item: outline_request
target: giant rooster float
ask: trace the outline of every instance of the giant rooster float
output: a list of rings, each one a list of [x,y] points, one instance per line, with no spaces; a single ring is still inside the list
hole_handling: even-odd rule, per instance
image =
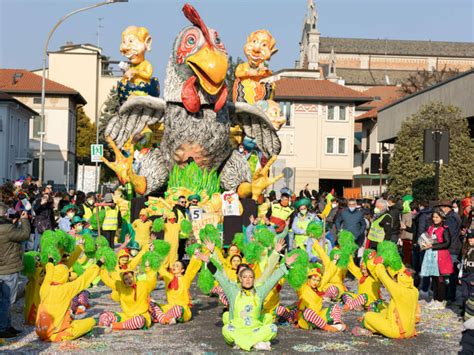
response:
[[[167,69],[163,99],[147,96],[131,96],[122,106],[118,114],[110,120],[105,131],[105,135],[116,156],[116,162],[104,161],[117,175],[122,184],[131,183],[138,194],[146,195],[165,186],[174,166],[183,167],[193,161],[202,169],[217,171],[220,175],[220,184],[222,189],[236,191],[240,185],[246,184],[256,196],[275,181],[259,172],[252,177],[249,165],[245,158],[231,147],[230,140],[230,131],[232,126],[240,126],[246,136],[254,139],[260,151],[274,162],[281,148],[280,140],[272,123],[262,110],[256,107],[242,102],[231,103],[228,99],[228,89],[225,84],[228,62],[226,49],[216,30],[209,28],[191,5],[187,4],[183,7],[183,13],[192,25],[183,29],[176,37]],[[160,122],[164,122],[164,132],[160,147],[151,150],[145,154],[139,165],[133,164],[133,145],[129,154],[123,155],[121,150],[126,143],[145,128]],[[268,176],[268,169],[262,173]]]

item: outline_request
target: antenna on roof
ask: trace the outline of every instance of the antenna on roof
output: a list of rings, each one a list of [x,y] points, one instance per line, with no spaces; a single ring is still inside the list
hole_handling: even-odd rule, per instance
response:
[[[100,29],[105,27],[101,25],[103,18],[104,17],[99,17],[98,20],[97,30],[96,34],[97,40],[97,47],[101,48],[100,47]]]
[[[14,85],[22,78],[23,74],[21,73],[15,72],[13,75],[12,80],[12,84]]]

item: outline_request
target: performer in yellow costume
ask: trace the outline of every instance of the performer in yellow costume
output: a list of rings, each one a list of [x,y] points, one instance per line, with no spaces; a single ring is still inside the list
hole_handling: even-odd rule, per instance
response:
[[[325,292],[324,297],[329,298],[333,300],[338,300],[347,289],[344,284],[344,280],[348,269],[346,269],[337,265],[340,255],[340,250],[336,249],[331,250],[332,260],[318,242],[313,244],[313,251],[318,255],[322,262],[324,269],[324,275],[331,275],[330,280],[322,286],[321,290]]]
[[[100,275],[102,280],[107,286],[113,290],[114,300],[120,303],[122,311],[118,313],[112,312],[102,312],[99,318],[99,326],[103,326],[107,327],[111,330],[137,330],[151,325],[151,317],[149,311],[149,305],[148,300],[152,291],[156,288],[156,272],[151,270],[147,270],[145,279],[136,280],[134,271],[128,270],[121,273],[121,281],[112,278],[106,270],[102,270]]]
[[[334,268],[326,269],[322,277],[320,268],[311,268],[307,274],[308,278],[307,282],[303,284],[297,293],[299,299],[297,308],[291,310],[282,306],[277,306],[276,313],[280,318],[296,324],[303,329],[313,329],[318,328],[330,332],[336,332],[345,330],[347,326],[341,321],[342,307],[337,303],[331,307],[327,308],[323,308],[323,298],[325,295],[324,289],[336,270]]]
[[[139,218],[132,222],[132,227],[135,232],[135,240],[140,246],[142,248],[150,243],[151,239],[151,230],[153,223],[148,219],[149,215],[146,209],[142,209],[139,214]]]
[[[46,264],[45,268],[46,272],[44,280],[40,290],[40,302],[36,322],[36,332],[40,339],[46,341],[57,342],[65,340],[72,340],[78,338],[92,330],[96,323],[93,318],[88,318],[80,320],[72,320],[70,310],[71,302],[76,295],[87,288],[94,279],[98,276],[103,260],[99,260],[97,264],[92,266],[74,281],[68,283],[69,273],[69,269],[65,264],[60,264],[55,266],[51,263]]]
[[[165,283],[167,304],[158,304],[150,303],[150,309],[152,316],[153,322],[164,324],[169,324],[177,322],[186,322],[192,319],[191,306],[191,299],[190,288],[193,280],[201,267],[201,261],[193,255],[188,266],[185,271],[182,261],[175,261],[171,268],[171,272],[167,270],[165,266],[161,266],[159,273],[162,277]]]
[[[23,273],[28,277],[28,281],[25,287],[25,296],[24,315],[25,323],[31,325],[35,324],[38,307],[40,303],[40,297],[39,293],[44,277],[44,269],[39,260],[39,252],[31,251],[24,254],[23,259],[24,269]]]

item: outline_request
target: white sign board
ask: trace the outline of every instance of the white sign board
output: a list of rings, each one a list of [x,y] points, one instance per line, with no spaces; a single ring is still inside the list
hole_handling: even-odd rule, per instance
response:
[[[96,176],[96,167],[92,165],[78,165],[77,174],[77,190],[85,192],[85,193],[90,192],[96,192],[95,182],[96,184],[95,174]],[[100,164],[97,170],[100,177]]]
[[[190,212],[191,218],[193,221],[196,220],[201,220],[203,216],[203,211],[201,208],[192,206],[189,208]]]
[[[103,145],[101,144],[91,144],[91,162],[99,162],[103,161],[101,159],[103,156]]]

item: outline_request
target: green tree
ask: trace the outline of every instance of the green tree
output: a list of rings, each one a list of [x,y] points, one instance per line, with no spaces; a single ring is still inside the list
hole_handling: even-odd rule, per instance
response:
[[[467,193],[473,190],[474,184],[474,171],[472,167],[472,158],[474,154],[474,145],[470,138],[468,123],[457,106],[445,105],[439,102],[432,102],[423,107],[415,114],[410,117],[403,123],[396,142],[392,158],[389,165],[389,175],[388,188],[391,193],[402,195],[411,194],[416,198],[434,199],[434,164],[424,164],[423,159],[423,141],[424,129],[446,129],[450,131],[449,155],[450,154],[449,164],[442,165],[440,171],[440,179],[439,198],[446,198],[463,197]]]
[[[96,140],[96,128],[95,124],[91,122],[90,118],[86,114],[82,106],[78,106],[76,110],[76,158],[78,163],[81,164],[90,163],[90,145],[95,144]]]

